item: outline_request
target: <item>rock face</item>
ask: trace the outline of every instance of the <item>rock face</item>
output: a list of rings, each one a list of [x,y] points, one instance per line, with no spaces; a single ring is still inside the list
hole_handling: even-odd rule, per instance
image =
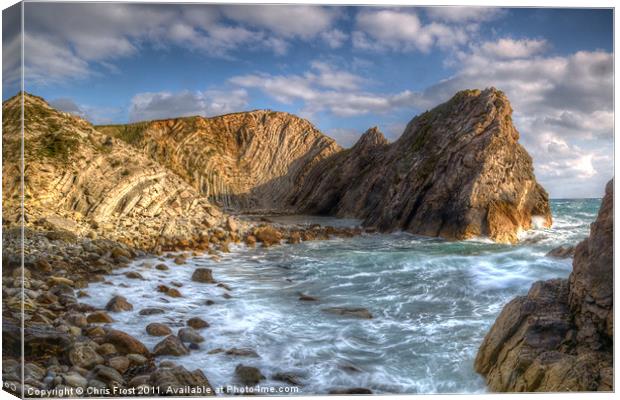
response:
[[[361,218],[366,226],[374,226],[383,231],[400,229],[418,234],[456,239],[485,236],[499,242],[515,242],[519,231],[531,228],[538,218],[540,224],[547,226],[552,224],[547,192],[535,181],[531,157],[518,142],[519,135],[511,120],[512,109],[506,95],[493,88],[483,90],[468,90],[457,93],[451,100],[413,119],[396,142],[389,144],[376,128],[368,130],[353,148],[337,153],[313,168],[292,202],[302,212]]]
[[[213,118],[191,117],[123,125],[94,127],[84,120],[52,109],[43,99],[25,94],[25,153],[27,162],[26,221],[81,235],[100,236],[148,249],[167,238],[195,237],[209,227],[231,225],[225,214],[215,204],[238,211],[269,211],[320,214],[360,218],[366,226],[385,231],[400,229],[423,235],[460,239],[483,235],[500,242],[516,242],[518,231],[531,228],[533,224],[550,225],[551,219],[547,194],[534,178],[531,158],[518,142],[519,135],[512,123],[510,104],[502,92],[494,89],[460,91],[449,101],[413,119],[399,140],[390,145],[376,127],[368,130],[354,147],[344,150],[307,121],[286,113],[267,111],[236,113]],[[3,102],[6,156],[4,188],[8,220],[19,220],[18,192],[19,182],[9,176],[19,176],[18,163],[9,157],[19,154],[19,96]]]
[[[288,198],[313,165],[341,149],[334,140],[324,135],[307,121],[287,113],[263,110],[230,114],[212,118],[193,117],[147,122],[128,125],[102,126],[99,130],[127,141],[180,176],[196,190],[211,200],[225,207],[244,210],[282,210],[288,207]]]
[[[222,213],[184,180],[125,142],[99,132],[83,119],[53,109],[41,98],[24,93],[24,147],[26,171],[25,198],[25,220],[27,224],[92,237],[100,236],[134,245],[141,248],[152,248],[160,237],[191,236],[220,221]],[[21,95],[3,102],[3,199],[6,222],[19,223],[19,187],[20,109]]]
[[[493,391],[613,391],[613,181],[609,181],[597,219],[591,226],[590,236],[576,247],[572,273],[568,279],[558,279],[535,283],[526,296],[517,297],[506,305],[482,343],[475,361],[475,370],[486,377],[489,388]]]

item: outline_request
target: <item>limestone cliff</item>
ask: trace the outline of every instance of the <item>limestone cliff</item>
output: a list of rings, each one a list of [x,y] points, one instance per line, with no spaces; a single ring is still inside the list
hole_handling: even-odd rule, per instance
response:
[[[80,234],[101,235],[143,248],[151,248],[161,237],[189,236],[220,222],[222,213],[182,179],[124,142],[99,132],[83,119],[53,109],[40,97],[24,94],[24,155],[25,171],[24,204],[25,218],[28,225],[47,225]],[[3,198],[6,227],[19,222],[19,201],[20,107],[21,95],[3,102]]]
[[[542,224],[547,226],[552,223],[547,194],[534,178],[532,159],[518,142],[519,134],[512,124],[510,103],[504,94],[493,88],[458,92],[451,100],[413,119],[396,142],[389,145],[376,129],[369,130],[352,149],[336,154],[314,167],[293,200],[293,204],[303,212],[362,218],[365,224],[385,231],[401,229],[418,234],[456,239],[487,236],[498,242],[516,242],[518,231],[532,228],[534,217],[539,217]]]
[[[490,389],[496,391],[613,391],[613,181],[609,181],[597,219],[591,226],[590,236],[577,246],[571,275],[568,280],[560,279],[534,283],[527,295],[515,298],[506,305],[485,338],[476,357],[475,370],[485,376]]]
[[[44,217],[46,210],[65,218],[82,232],[93,231],[132,242],[137,236],[182,236],[185,230],[196,232],[224,216],[215,205],[237,212],[277,212],[322,214],[360,218],[366,226],[386,231],[403,229],[418,234],[456,239],[485,236],[500,242],[516,242],[519,231],[530,228],[536,216],[545,226],[551,223],[547,194],[535,180],[531,158],[518,142],[518,134],[511,121],[511,106],[502,92],[492,89],[459,92],[449,101],[413,119],[397,141],[390,144],[376,128],[369,129],[352,148],[344,150],[307,121],[286,113],[264,110],[230,114],[213,118],[191,117],[118,125],[94,127],[84,120],[52,109],[40,98],[26,94],[26,211],[31,223]],[[3,104],[8,153],[18,155],[19,102],[15,98]],[[14,210],[18,210],[19,169],[6,168],[3,183],[6,193],[12,193]]]
[[[266,110],[230,114],[212,118],[192,117],[148,122],[126,125],[102,126],[97,128],[103,132],[111,134],[132,144],[182,177],[203,195],[225,207],[245,211],[293,211],[289,206],[289,199],[310,169],[318,162],[341,150],[334,140],[322,134],[308,121],[286,113]]]

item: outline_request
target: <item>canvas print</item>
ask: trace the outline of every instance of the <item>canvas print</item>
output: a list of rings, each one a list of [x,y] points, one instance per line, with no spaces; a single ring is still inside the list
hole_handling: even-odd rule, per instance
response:
[[[613,392],[613,216],[613,68],[613,8],[550,8],[219,4],[23,1],[3,10],[2,169],[2,387],[13,396],[46,398],[268,395],[272,396],[538,392]]]

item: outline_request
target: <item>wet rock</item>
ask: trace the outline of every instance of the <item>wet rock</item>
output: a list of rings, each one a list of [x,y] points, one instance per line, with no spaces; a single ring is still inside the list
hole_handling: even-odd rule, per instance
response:
[[[271,379],[278,381],[285,382],[291,385],[296,386],[302,386],[302,384],[300,378],[296,375],[292,373],[280,372],[278,373],[272,374]]]
[[[205,301],[205,305],[210,306],[216,304],[216,303],[212,300],[209,299]]]
[[[139,311],[139,315],[153,315],[166,313],[164,312],[166,311],[160,308],[145,308]]]
[[[155,346],[153,351],[154,355],[158,356],[165,355],[180,356],[189,354],[188,350],[179,338],[173,335],[169,335]]]
[[[143,276],[139,273],[134,271],[129,271],[131,272],[126,272],[125,275],[128,279],[137,279],[144,280]]]
[[[136,388],[142,386],[149,386],[150,384],[150,374],[146,375],[138,375],[130,379],[128,383],[127,384],[128,387],[132,388]]]
[[[103,363],[103,358],[91,347],[85,343],[76,343],[73,347],[69,352],[69,359],[72,365],[80,367],[89,369],[95,366],[95,365]]]
[[[335,389],[329,390],[328,394],[341,395],[359,395],[374,394],[371,390],[367,388],[363,388],[359,387],[360,388],[355,388]]]
[[[201,370],[189,371],[181,366],[161,367],[162,363],[159,368],[150,375],[149,384],[159,388],[160,393],[166,393],[170,390],[176,396],[181,395],[208,396],[215,395],[215,392],[207,378]],[[198,393],[186,393],[188,388],[201,391]]]
[[[203,283],[216,283],[216,282],[213,278],[212,274],[212,270],[207,268],[197,268],[193,273],[191,279],[196,282]]]
[[[144,344],[130,335],[124,332],[117,330],[109,330],[105,337],[105,341],[112,344],[123,354],[134,353],[149,357],[150,353]]]
[[[194,318],[190,318],[187,322],[187,326],[188,326],[194,329],[198,330],[209,327],[209,326],[208,322],[204,321],[204,320],[198,317],[192,317]]]
[[[258,359],[259,355],[252,349],[246,348],[231,348],[224,353],[227,355],[233,356],[252,357],[257,357]]]
[[[204,341],[204,338],[197,332],[193,329],[193,328],[189,327],[187,328],[183,328],[179,329],[177,335],[181,341],[196,344],[200,343]]]
[[[233,297],[230,294],[226,293],[225,293],[221,296],[225,299],[230,299]]]
[[[96,379],[109,384],[124,385],[125,381],[119,372],[114,368],[103,365],[97,365],[93,371],[93,374]]]
[[[128,354],[127,357],[130,362],[131,365],[142,365],[147,363],[148,359],[145,357],[141,355],[137,354]]]
[[[159,264],[158,264],[154,267],[158,270],[165,271],[169,270],[169,268],[166,264],[161,263]]]
[[[177,289],[168,287],[169,286],[163,285],[159,285],[157,288],[158,291],[164,293],[169,296],[172,297],[179,298],[177,297],[182,297],[182,294]]]
[[[259,227],[254,230],[254,236],[256,237],[257,241],[262,243],[264,247],[269,247],[275,245],[280,244],[282,237],[282,233],[278,230],[272,226],[262,226],[264,227]]]
[[[245,239],[245,244],[249,247],[255,247],[256,243],[256,237],[252,235],[248,235]]]
[[[125,297],[116,295],[107,303],[105,307],[107,311],[116,312],[129,311],[133,310],[133,306],[129,303]]]
[[[105,311],[95,311],[87,316],[87,322],[90,323],[110,323],[114,321]]]
[[[333,307],[323,309],[325,312],[338,315],[353,317],[365,319],[372,319],[373,317],[369,310],[362,308]]]
[[[299,293],[299,300],[302,301],[318,301],[318,298],[301,293]]]
[[[96,349],[97,353],[103,356],[107,356],[118,353],[117,352],[117,350],[115,346],[110,343],[103,343]]]
[[[474,363],[475,370],[486,378],[487,384],[492,391],[524,392],[547,391],[554,392],[612,390],[608,377],[613,363],[613,181],[609,181],[596,221],[591,226],[590,236],[576,246],[572,272],[569,278],[535,282],[525,296],[516,297],[505,306],[482,342]]]
[[[145,327],[147,334],[148,334],[152,336],[166,336],[172,334],[172,330],[166,325],[162,323],[150,323]]]
[[[174,263],[178,265],[181,265],[186,264],[186,260],[185,257],[179,256],[174,258]]]
[[[575,252],[575,246],[560,246],[553,249],[546,254],[547,257],[551,257],[563,259],[564,258],[570,258],[574,256]]]
[[[124,356],[116,356],[118,357],[113,357],[107,360],[107,365],[113,368],[122,374],[129,368],[130,362],[128,358]]]
[[[258,368],[240,364],[235,367],[235,377],[239,380],[241,384],[248,386],[254,386],[258,384],[262,380],[266,378],[262,374]]]
[[[80,374],[76,372],[68,372],[70,373],[60,375],[64,384],[68,386],[76,388],[78,387],[82,388],[86,388],[88,384],[87,379]]]

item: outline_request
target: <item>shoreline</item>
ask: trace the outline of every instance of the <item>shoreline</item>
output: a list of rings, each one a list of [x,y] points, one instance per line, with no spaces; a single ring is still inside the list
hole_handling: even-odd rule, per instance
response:
[[[277,227],[263,223],[251,226],[243,232],[228,219],[227,230],[215,228],[209,241],[192,239],[165,244],[157,252],[146,252],[112,240],[80,237],[69,232],[35,230],[28,227],[24,230],[24,302],[25,394],[37,392],[44,397],[48,386],[52,383],[64,388],[106,387],[111,384],[123,388],[139,387],[149,385],[163,389],[184,387],[190,377],[191,386],[211,387],[208,379],[200,370],[192,371],[165,361],[155,366],[156,356],[134,337],[106,326],[113,321],[108,310],[95,308],[79,301],[89,294],[85,290],[91,283],[102,282],[116,270],[129,267],[141,259],[152,257],[171,259],[177,264],[184,264],[187,257],[197,256],[199,251],[217,262],[220,254],[230,252],[229,244],[243,242],[249,249],[260,245],[267,248],[281,243],[296,244],[303,241],[328,240],[332,237],[352,237],[367,232],[361,228],[336,228],[328,226],[311,225],[305,228],[297,226]],[[20,324],[21,274],[19,251],[20,231],[14,229],[4,229],[3,242],[3,290],[6,298],[3,304],[4,363],[3,373],[6,391],[19,395],[21,390],[11,392],[10,388],[21,388],[19,355],[21,344]],[[143,379],[132,382],[138,372]],[[113,397],[114,393],[102,393]]]

